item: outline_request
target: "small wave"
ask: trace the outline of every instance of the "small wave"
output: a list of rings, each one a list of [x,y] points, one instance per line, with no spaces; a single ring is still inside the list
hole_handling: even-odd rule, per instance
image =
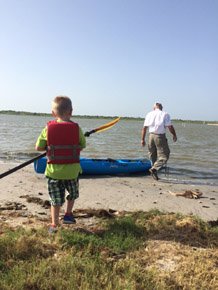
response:
[[[36,157],[38,155],[37,152],[4,152],[0,154],[0,160],[7,161],[20,161],[25,160],[23,161]]]
[[[175,183],[188,184],[211,185],[213,186],[218,185],[218,174],[211,172],[195,170],[190,169],[178,168],[166,168],[166,171],[162,170],[162,175],[161,180],[165,180],[166,182]]]
[[[197,180],[184,179],[180,179],[164,177],[161,177],[161,181],[167,183],[180,184],[197,185],[202,185],[213,186],[217,186],[218,184],[216,181],[210,182],[206,182],[202,180],[196,179]]]

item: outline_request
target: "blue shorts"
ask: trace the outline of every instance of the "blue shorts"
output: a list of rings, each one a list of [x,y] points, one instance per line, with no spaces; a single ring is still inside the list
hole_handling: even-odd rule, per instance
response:
[[[78,179],[68,180],[61,180],[53,179],[48,177],[48,192],[50,197],[50,201],[52,206],[61,206],[64,204],[65,200],[65,194],[66,190],[68,192],[67,197],[66,195],[67,200],[74,200],[78,198],[79,196],[79,181]]]

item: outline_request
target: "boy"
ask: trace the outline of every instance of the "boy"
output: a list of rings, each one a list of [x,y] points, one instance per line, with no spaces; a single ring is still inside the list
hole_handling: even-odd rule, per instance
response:
[[[48,122],[46,127],[42,131],[36,143],[36,151],[47,151],[47,164],[45,172],[48,182],[48,191],[50,196],[51,208],[51,225],[49,229],[50,233],[56,232],[59,220],[60,207],[65,203],[65,189],[69,193],[66,197],[67,201],[65,215],[62,223],[71,224],[76,222],[72,212],[75,199],[79,197],[79,186],[78,175],[82,172],[80,164],[80,152],[86,145],[86,141],[82,131],[78,124],[70,120],[73,110],[70,98],[63,96],[56,96],[52,103],[52,114],[55,120]]]

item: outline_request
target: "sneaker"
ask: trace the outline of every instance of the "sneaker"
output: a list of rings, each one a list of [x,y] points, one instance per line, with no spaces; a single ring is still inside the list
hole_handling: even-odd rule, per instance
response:
[[[48,230],[48,233],[51,234],[55,234],[58,230],[56,226],[52,225],[51,225]]]
[[[157,181],[158,180],[159,180],[157,173],[157,170],[153,168],[154,169],[149,169],[150,174],[152,175],[153,179]]]
[[[72,224],[76,223],[76,221],[73,215],[74,214],[68,215],[65,214],[63,219],[63,223],[66,224]]]

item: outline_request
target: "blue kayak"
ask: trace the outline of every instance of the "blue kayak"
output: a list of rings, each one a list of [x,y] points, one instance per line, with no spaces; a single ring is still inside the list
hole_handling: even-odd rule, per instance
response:
[[[103,159],[80,158],[80,164],[82,168],[82,175],[109,175],[126,174],[141,173],[145,173],[151,168],[151,164],[150,160],[146,159],[110,159],[112,158],[104,159]],[[35,161],[34,162],[34,168],[37,173],[44,173],[46,167],[47,159],[48,158],[44,157]]]

